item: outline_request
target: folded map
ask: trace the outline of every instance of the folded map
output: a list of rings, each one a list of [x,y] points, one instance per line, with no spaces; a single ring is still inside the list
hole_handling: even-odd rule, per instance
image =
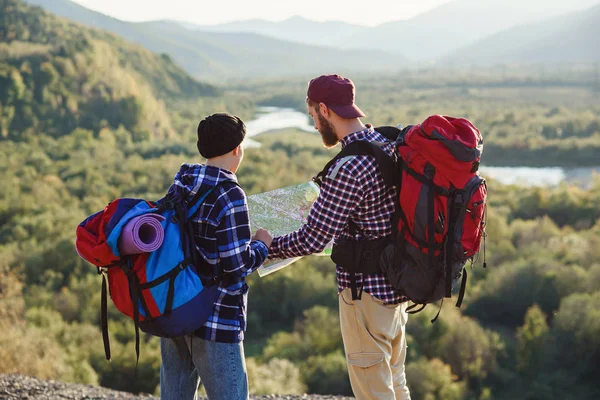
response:
[[[301,184],[282,188],[249,196],[248,201],[251,228],[255,230],[261,228],[268,230],[274,237],[284,235],[296,231],[306,222],[309,211],[313,203],[319,195],[319,188],[313,181]],[[287,259],[271,259],[258,269],[258,273],[262,277],[289,265],[302,257]],[[317,255],[331,255],[331,242],[323,252]]]

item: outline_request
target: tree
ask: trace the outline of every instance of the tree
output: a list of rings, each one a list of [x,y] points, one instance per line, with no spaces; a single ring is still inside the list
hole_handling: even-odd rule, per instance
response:
[[[311,356],[306,362],[302,364],[302,374],[307,385],[310,393],[352,395],[352,392],[348,375],[345,354],[341,351],[337,351],[326,354]]]
[[[600,357],[600,290],[592,294],[573,294],[563,300],[553,322],[554,334],[557,344],[560,363],[563,368],[571,368],[579,373],[581,377],[587,380],[595,379],[600,371],[600,365],[598,361]]]
[[[314,306],[304,312],[304,318],[296,322],[294,332],[290,333],[286,332],[279,332],[272,336],[268,341],[264,351],[264,355],[266,359],[279,358],[286,358],[292,361],[297,362],[305,361],[309,356],[327,354],[339,350],[342,343],[338,315],[328,308],[321,306]]]
[[[475,384],[480,384],[488,375],[496,370],[497,364],[497,356],[503,349],[503,345],[498,334],[492,331],[482,328],[477,321],[471,318],[458,315],[449,324],[450,326],[449,333],[441,339],[441,357],[445,362],[451,366],[452,370],[461,380],[465,380]]]
[[[538,371],[539,364],[543,355],[549,329],[546,321],[546,317],[542,310],[536,305],[532,305],[528,310],[525,316],[525,320],[524,325],[517,330],[517,338],[518,342],[517,349],[517,371],[533,377]]]
[[[409,363],[406,368],[406,372],[408,385],[411,392],[411,397],[415,399],[430,400],[459,400],[464,398],[465,388],[464,382],[460,382],[455,375],[453,375],[450,367],[438,359],[428,360],[423,358],[415,362]]]
[[[9,66],[5,67],[0,63],[0,104],[9,105],[13,105],[23,97],[26,87],[22,77],[19,71]]]
[[[302,381],[299,369],[291,362],[285,359],[271,359],[267,364],[259,364],[255,358],[248,358],[246,361],[250,392],[257,395],[272,394],[302,394],[306,392],[306,387]]]

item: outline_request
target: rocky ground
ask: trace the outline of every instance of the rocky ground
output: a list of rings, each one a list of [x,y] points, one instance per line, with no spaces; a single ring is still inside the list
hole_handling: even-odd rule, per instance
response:
[[[158,400],[157,397],[146,395],[135,395],[128,393],[115,391],[100,387],[87,385],[75,384],[53,381],[46,381],[31,377],[19,375],[12,375],[0,374],[0,400],[26,399],[29,400],[53,400],[57,399],[68,400],[96,400],[105,399],[134,400]],[[353,398],[336,396],[308,395],[273,395],[251,396],[252,400],[266,399],[275,400],[350,400]]]

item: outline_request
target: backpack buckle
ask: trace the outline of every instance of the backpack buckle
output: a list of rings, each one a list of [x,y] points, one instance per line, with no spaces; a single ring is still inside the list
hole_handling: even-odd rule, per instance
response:
[[[173,209],[175,205],[175,204],[171,198],[167,198],[162,204],[165,209]]]
[[[454,206],[457,208],[463,207],[462,206],[464,201],[463,200],[463,195],[461,192],[457,192],[455,196],[454,202]]]
[[[133,269],[133,265],[130,258],[128,256],[126,260],[126,261],[119,264],[121,265],[119,265],[121,269],[127,277],[131,277],[133,273],[134,275]]]

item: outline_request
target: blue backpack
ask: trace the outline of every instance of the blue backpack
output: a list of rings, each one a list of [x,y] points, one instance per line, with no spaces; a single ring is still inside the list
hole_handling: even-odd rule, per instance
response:
[[[117,309],[134,321],[136,336],[136,355],[139,360],[139,330],[160,337],[176,337],[190,334],[202,327],[211,315],[218,295],[218,284],[221,280],[217,267],[207,263],[198,251],[193,238],[191,219],[216,186],[203,193],[199,192],[199,183],[189,196],[185,195],[182,189],[178,187],[158,202],[150,202],[140,199],[122,198],[112,201],[104,210],[90,216],[77,227],[76,247],[80,256],[97,267],[98,273],[103,276],[101,302],[102,328],[106,358],[111,359],[108,332],[107,303],[107,279],[111,298]],[[121,255],[118,242],[124,227],[130,219],[153,212],[164,217],[160,223],[164,231],[164,239],[161,246],[153,252],[129,255]]]

